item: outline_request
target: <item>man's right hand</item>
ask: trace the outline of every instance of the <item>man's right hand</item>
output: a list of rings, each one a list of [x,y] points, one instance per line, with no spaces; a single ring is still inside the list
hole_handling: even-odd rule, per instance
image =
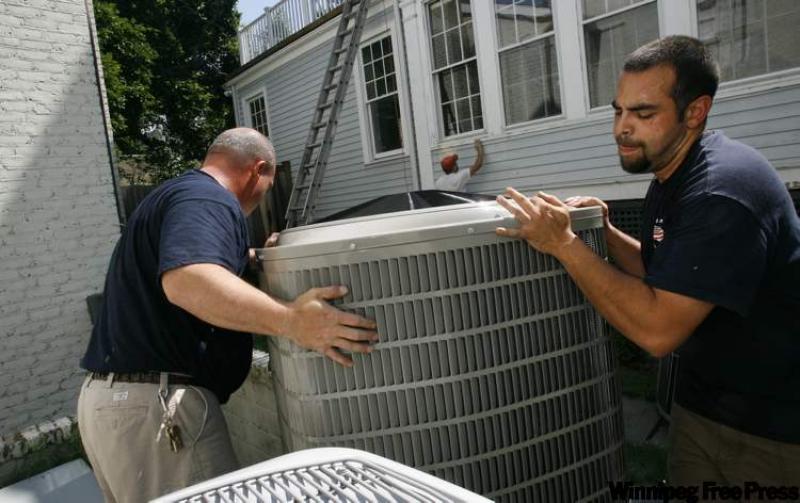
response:
[[[378,340],[375,322],[354,314],[341,311],[330,305],[327,301],[340,298],[347,294],[347,288],[343,286],[331,286],[320,288],[313,288],[307,291],[288,304],[289,313],[285,326],[284,334],[299,346],[316,351],[344,366],[349,367],[353,365],[352,359],[339,350],[361,353],[369,353],[373,350],[370,344]]]

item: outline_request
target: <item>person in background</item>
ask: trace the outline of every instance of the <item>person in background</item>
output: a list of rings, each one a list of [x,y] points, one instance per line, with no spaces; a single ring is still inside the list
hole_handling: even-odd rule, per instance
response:
[[[484,154],[483,145],[479,139],[475,139],[474,144],[476,151],[476,159],[472,166],[467,170],[460,170],[458,164],[458,155],[453,153],[443,157],[440,162],[442,169],[444,172],[435,182],[435,189],[443,191],[463,192],[470,179],[479,171],[483,164]]]
[[[800,223],[789,194],[774,168],[757,150],[704,127],[718,86],[718,72],[709,52],[699,40],[684,36],[670,36],[642,46],[626,58],[614,101],[614,135],[622,168],[629,173],[650,173],[654,175],[645,199],[640,242],[610,224],[607,205],[594,197],[574,197],[564,201],[543,192],[529,198],[510,188],[497,200],[517,217],[519,229],[497,228],[498,235],[528,240],[531,247],[557,258],[598,311],[626,337],[658,358],[676,351],[680,358],[668,449],[668,480],[671,485],[697,486],[707,482],[743,487],[751,481],[763,486],[796,486],[800,480]],[[605,236],[615,267],[594,253],[571,229],[569,208],[601,205],[605,216]],[[756,491],[744,499],[762,499]]]
[[[343,285],[312,289],[292,301],[274,298],[240,279],[251,256],[245,218],[255,209],[273,182],[277,157],[270,141],[254,129],[238,128],[222,132],[210,146],[202,166],[166,182],[149,194],[132,214],[113,253],[106,279],[103,304],[81,366],[89,372],[78,399],[78,417],[81,439],[105,499],[110,502],[142,502],[239,468],[220,406],[242,384],[250,370],[253,334],[272,334],[319,352],[342,365],[353,366],[353,360],[343,352],[369,353],[377,337],[374,322],[333,308],[327,301],[342,297],[347,291]]]

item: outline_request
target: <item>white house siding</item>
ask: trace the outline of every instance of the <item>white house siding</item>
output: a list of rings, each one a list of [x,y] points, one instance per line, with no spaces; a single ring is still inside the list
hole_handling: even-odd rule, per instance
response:
[[[279,59],[282,51],[268,58],[265,65],[251,69],[241,77],[250,78],[250,72],[258,77],[243,86],[232,84],[240,106],[239,125],[248,125],[248,110],[241,103],[259,92],[266,91],[270,133],[279,161],[290,161],[295,177],[301,161],[304,147],[333,43],[333,38],[308,49],[310,39],[324,36],[340,21],[338,17],[293,44],[304,50],[295,50],[288,61],[275,65],[270,65],[270,59]],[[414,190],[409,157],[405,155],[365,165],[360,126],[356,85],[362,85],[354,75],[350,82],[346,98],[339,115],[337,131],[317,204],[316,217],[321,217],[353,206],[382,195]],[[387,21],[375,6],[364,32],[380,31]]]
[[[85,0],[1,0],[0,5],[0,189],[0,436],[9,438],[26,427],[51,419],[74,414],[81,378],[78,362],[87,343],[91,327],[85,297],[101,291],[110,254],[119,231],[114,192],[87,12]]]
[[[526,191],[544,190],[563,196],[582,194],[596,194],[608,199],[642,198],[650,179],[648,175],[628,175],[621,170],[612,136],[612,115],[610,111],[599,118],[568,126],[556,126],[542,131],[517,134],[512,133],[484,140],[486,147],[486,165],[469,184],[468,191],[491,194],[501,193],[508,185]],[[732,94],[724,85],[712,109],[708,127],[721,130],[731,137],[757,148],[778,170],[785,182],[800,181],[800,85],[791,85],[787,87]],[[438,170],[438,159],[447,152],[459,152],[461,166],[469,166],[475,156],[471,143],[454,148],[439,148],[432,151],[433,170]]]
[[[412,164],[418,165],[421,188],[432,188],[433,182],[441,173],[438,160],[447,153],[459,153],[461,168],[467,168],[474,158],[473,139],[481,138],[487,150],[484,167],[465,189],[470,192],[497,194],[510,185],[525,191],[546,190],[560,196],[590,193],[609,200],[642,198],[651,176],[626,174],[620,169],[611,132],[613,115],[610,107],[588,110],[584,63],[574,64],[584,58],[577,0],[556,3],[562,17],[557,24],[562,101],[567,117],[553,117],[508,128],[505,124],[497,62],[492,2],[473,0],[485,129],[444,139],[439,131],[438,108],[430,65],[426,4],[411,0],[400,0],[408,57],[411,97],[415,118],[415,143],[420,156],[413,164],[408,158],[364,167],[353,79],[319,201],[320,216],[380,195],[413,187]],[[796,68],[722,84],[707,126],[725,131],[729,136],[758,148],[776,167],[786,182],[800,182],[800,68]],[[267,58],[289,61],[270,70],[253,68],[247,72],[261,73],[260,83],[267,86],[272,130],[281,159],[290,159],[296,169],[330,49],[330,41],[304,53],[308,37],[322,35],[322,28]],[[692,0],[680,0],[680,4],[661,0],[657,4],[661,34],[696,32],[691,13]],[[390,9],[372,20],[390,27],[394,19]],[[241,97],[244,89],[235,88]]]

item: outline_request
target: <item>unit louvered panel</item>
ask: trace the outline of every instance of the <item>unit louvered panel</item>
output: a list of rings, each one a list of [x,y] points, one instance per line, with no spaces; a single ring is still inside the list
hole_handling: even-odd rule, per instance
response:
[[[622,478],[620,401],[612,350],[605,325],[555,259],[534,251],[522,241],[500,239],[474,226],[456,239],[437,239],[434,231],[428,241],[368,247],[355,252],[267,261],[262,279],[269,292],[290,298],[312,287],[334,284],[349,285],[349,293],[336,306],[377,320],[380,341],[371,355],[354,355],[355,367],[347,369],[281,339],[272,339],[270,345],[286,444],[295,449],[323,446],[351,447],[366,450],[426,471],[493,499],[512,501],[608,500],[608,481]],[[601,218],[578,232],[579,236],[602,257],[606,252]]]

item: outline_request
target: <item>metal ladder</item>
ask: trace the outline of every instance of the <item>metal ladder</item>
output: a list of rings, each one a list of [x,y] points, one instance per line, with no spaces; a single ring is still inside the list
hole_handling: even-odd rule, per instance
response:
[[[302,159],[291,194],[286,215],[286,228],[307,224],[311,221],[335,134],[339,110],[345,98],[366,17],[369,0],[343,0],[341,17],[328,65],[323,80],[316,108],[313,116]]]

